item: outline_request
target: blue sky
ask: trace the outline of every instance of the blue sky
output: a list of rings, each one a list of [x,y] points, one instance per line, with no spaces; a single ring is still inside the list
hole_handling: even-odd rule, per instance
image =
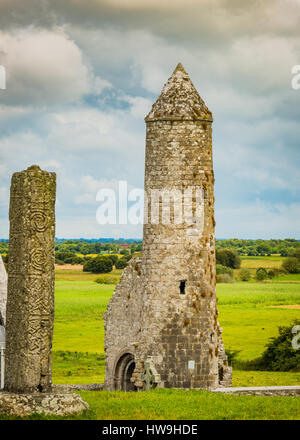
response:
[[[181,61],[214,117],[213,132],[217,237],[262,238],[300,238],[299,218],[300,214],[299,194],[300,90],[291,88],[292,66],[300,64],[300,0],[271,0],[244,2],[237,0],[153,0],[149,2],[134,0],[104,0],[28,1],[2,0],[0,4],[0,64],[7,69],[7,90],[0,90],[0,237],[8,237],[8,205],[11,174],[35,163],[46,169],[57,173],[57,237],[141,237],[142,227],[130,225],[98,225],[96,221],[96,192],[102,187],[114,188],[119,180],[127,180],[130,187],[143,188],[145,134],[145,117],[177,63]]]

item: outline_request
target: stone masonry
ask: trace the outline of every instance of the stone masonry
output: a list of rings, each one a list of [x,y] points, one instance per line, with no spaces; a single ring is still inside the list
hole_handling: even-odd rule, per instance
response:
[[[51,391],[51,354],[54,313],[54,259],[55,213],[56,174],[41,170],[38,166],[31,166],[25,171],[16,173],[12,176],[9,217],[10,222],[7,307],[5,385],[5,390],[20,393],[47,392]]]
[[[10,222],[7,310],[6,323],[6,354],[4,391],[0,391],[0,414],[27,416],[33,413],[40,413],[48,415],[72,415],[89,409],[88,404],[78,395],[68,392],[60,392],[52,389],[52,377],[51,364],[54,311],[54,260],[56,175],[40,169],[36,164],[24,171],[16,173],[12,176],[9,219]]]
[[[7,275],[6,271],[1,255],[0,256],[0,315],[1,313],[0,322],[0,326],[1,324],[1,319],[2,317],[3,321],[5,325],[6,315],[6,310],[7,290]]]
[[[146,126],[145,203],[144,212],[143,253],[142,258],[132,260],[125,271],[105,313],[106,389],[140,390],[158,387],[215,389],[220,386],[231,386],[231,369],[228,365],[218,322],[216,291],[215,260],[214,179],[212,157],[212,115],[199,95],[183,67],[179,63],[145,120]],[[178,200],[184,201],[182,221],[175,221],[175,212],[179,212],[176,204]],[[164,204],[165,195],[177,193],[169,207]],[[158,205],[154,206],[152,194],[156,191],[161,193]],[[162,221],[169,212],[170,222]]]

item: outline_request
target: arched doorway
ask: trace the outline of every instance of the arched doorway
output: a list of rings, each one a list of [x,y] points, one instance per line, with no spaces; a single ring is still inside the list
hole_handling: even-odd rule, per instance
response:
[[[134,356],[130,353],[124,353],[119,359],[116,364],[114,378],[114,390],[131,391],[137,391],[136,387],[130,380],[134,371],[135,367],[135,363]]]

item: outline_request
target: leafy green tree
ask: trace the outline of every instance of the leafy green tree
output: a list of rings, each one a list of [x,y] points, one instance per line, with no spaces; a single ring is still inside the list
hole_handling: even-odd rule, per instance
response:
[[[80,264],[79,260],[77,256],[73,252],[63,251],[59,251],[55,252],[55,258],[56,262],[58,261],[62,261],[66,264]],[[59,264],[58,262],[57,264]]]
[[[119,259],[117,255],[113,254],[109,255],[108,257],[112,262],[113,265],[117,265],[116,264]]]
[[[121,258],[126,260],[127,262],[131,260],[132,259],[132,255],[130,253],[129,255],[125,255],[121,257]]]
[[[288,251],[285,249],[281,249],[280,252],[280,256],[285,257],[289,256],[288,255]]]
[[[223,250],[216,251],[216,260],[217,264],[221,264],[221,265],[229,267],[233,269],[237,269],[240,268],[241,263],[241,259],[237,254],[236,252],[230,249],[221,249]]]
[[[289,273],[299,273],[300,271],[300,264],[299,260],[295,257],[289,257],[285,259],[282,264],[282,268]]]
[[[258,251],[259,255],[263,255],[263,256],[267,254],[267,255],[272,253],[271,252],[270,246],[265,243],[263,243],[258,246],[257,247],[257,253]]]
[[[235,281],[233,277],[227,273],[228,274],[221,274],[216,276],[216,282],[219,283],[233,283]]]
[[[293,327],[300,324],[300,320],[297,320],[288,326],[283,326],[279,327],[279,335],[270,339],[266,346],[266,348],[261,357],[253,361],[249,361],[252,365],[247,366],[252,369],[254,368],[258,370],[273,371],[300,371],[300,349],[297,350],[292,347],[292,340],[295,335],[292,331]]]
[[[272,269],[271,269],[266,273],[268,274],[268,278],[273,279],[274,278],[276,274],[274,270]]]
[[[97,257],[89,259],[84,265],[83,267],[83,271],[88,272],[97,273],[108,273],[112,271],[113,267],[112,260],[107,257],[97,256]]]
[[[295,249],[292,254],[292,257],[297,258],[300,262],[300,247],[299,247]]]
[[[92,272],[93,270],[93,259],[91,258],[87,259],[86,259],[85,263],[83,265],[83,271],[86,272]]]
[[[95,273],[108,273],[112,271],[113,267],[112,261],[108,258],[96,257],[94,261],[93,269],[92,272]]]
[[[80,245],[80,253],[82,253],[83,255],[92,254],[90,253],[95,253],[95,250],[93,246],[93,248],[88,244],[87,243],[85,244]]]
[[[237,357],[241,351],[242,350],[231,350],[230,348],[226,348],[226,352],[228,363],[231,366],[233,366],[235,362]]]
[[[267,279],[268,276],[267,271],[265,268],[261,267],[262,268],[258,268],[256,272],[256,278],[258,281],[262,281],[266,279]]]
[[[246,268],[242,268],[241,270],[240,268],[239,274],[239,278],[241,281],[245,281],[245,282],[250,280],[251,278],[251,274],[250,270]]]
[[[71,264],[83,264],[84,262],[84,258],[76,255],[73,258],[73,260]]]
[[[298,241],[294,239],[282,239],[260,240],[262,239],[254,240],[248,240],[231,239],[227,240],[216,240],[216,250],[218,251],[222,249],[230,249],[234,250],[237,254],[242,255],[247,255],[251,256],[260,255],[267,255],[276,254],[280,253],[283,256],[295,256],[291,254],[295,251],[294,250],[300,247]]]
[[[116,269],[124,269],[127,265],[127,260],[124,258],[120,258],[116,263]]]
[[[229,268],[231,267],[224,266],[220,264],[217,264],[216,267],[216,275],[227,274],[229,274],[232,278],[233,274],[233,269]]]
[[[120,252],[121,255],[129,255],[129,250],[127,249],[122,249]]]

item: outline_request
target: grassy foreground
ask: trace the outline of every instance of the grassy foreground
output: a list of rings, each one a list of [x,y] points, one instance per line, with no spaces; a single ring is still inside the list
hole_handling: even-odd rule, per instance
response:
[[[202,391],[156,390],[151,392],[137,393],[80,392],[84,400],[89,403],[91,411],[76,418],[85,419],[145,419],[149,420],[160,419],[215,419],[219,420],[250,419],[300,419],[300,398],[294,397],[234,396],[209,393]],[[56,290],[56,313],[54,347],[54,383],[102,383],[104,379],[104,350],[103,345],[104,337],[102,317],[114,289],[112,285],[99,285],[93,282],[94,275],[79,273],[75,274],[63,272],[57,275]],[[300,309],[279,308],[283,306],[300,304],[300,285],[275,281],[271,283],[251,283],[217,284],[217,292],[219,303],[219,319],[224,330],[223,335],[226,347],[240,351],[237,357],[243,360],[252,359],[261,353],[269,337],[276,335],[278,325],[285,325],[300,315]],[[233,386],[296,385],[300,384],[300,373],[280,372],[233,371]]]
[[[139,393],[103,392],[81,392],[82,397],[91,405],[92,414],[88,416],[98,419],[144,419],[149,420],[162,419],[175,419],[179,420],[190,419],[211,419],[215,420],[252,419],[300,419],[300,405],[298,397],[281,397],[271,398],[263,396],[238,396],[217,394],[201,391],[163,390],[156,390],[151,392]]]
[[[60,269],[56,273],[56,296],[53,353],[53,382],[59,384],[77,384],[100,383],[104,382],[104,340],[103,315],[115,286],[98,284],[93,281],[98,276],[70,268],[65,270]],[[74,419],[148,419],[231,419],[300,419],[300,398],[296,397],[232,396],[199,391],[166,390],[155,390],[150,392],[136,393],[80,392],[84,400],[89,403],[91,411],[79,415]],[[239,351],[238,359],[249,360],[259,356],[269,338],[276,335],[278,326],[288,324],[300,316],[300,309],[295,307],[300,305],[300,285],[297,280],[287,276],[264,283],[250,282],[237,282],[233,284],[217,284],[219,320],[223,328],[223,336],[226,348]],[[296,385],[300,385],[300,373],[279,372],[239,371],[233,370],[233,386]],[[249,267],[263,266],[262,258],[258,261],[247,258],[245,264]],[[271,260],[264,256],[265,264],[271,266],[280,264],[279,259]],[[39,419],[44,417],[32,415],[31,419]],[[115,275],[120,275],[120,271],[116,271]],[[0,419],[8,418],[0,415]]]
[[[207,420],[300,420],[300,406],[298,397],[239,396],[218,394],[202,391],[195,391],[167,390],[154,390],[149,392],[135,393],[92,391],[80,392],[82,398],[91,405],[89,410],[76,417],[66,417],[63,419],[99,420]],[[42,416],[34,415],[28,419],[46,419]],[[47,417],[47,419],[62,419],[62,417]],[[5,418],[0,415],[0,420]]]

